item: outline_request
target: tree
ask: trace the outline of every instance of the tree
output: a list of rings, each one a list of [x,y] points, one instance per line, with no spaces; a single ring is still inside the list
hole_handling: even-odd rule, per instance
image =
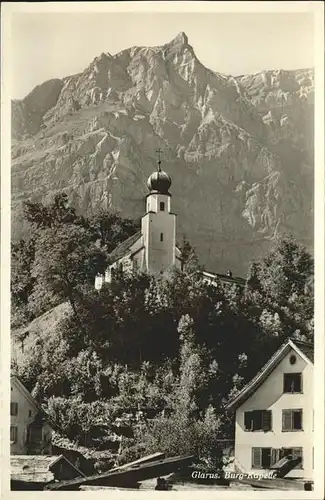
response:
[[[200,271],[199,259],[195,251],[189,241],[184,237],[181,244],[180,243],[179,248],[181,253],[181,257],[183,269],[186,273],[196,272]]]
[[[35,278],[31,275],[31,270],[35,254],[35,242],[32,238],[27,240],[21,239],[17,243],[12,243],[11,254],[11,287],[12,309],[16,319],[15,327],[32,319],[32,317],[28,308],[28,302],[30,294],[32,293],[35,282]]]
[[[178,329],[181,344],[180,351],[180,379],[178,393],[178,408],[190,418],[191,416],[199,411],[200,405],[199,401],[200,392],[204,387],[207,381],[202,358],[203,351],[195,343],[195,337],[193,329],[194,323],[191,317],[187,315],[181,318],[179,324]]]
[[[115,449],[119,447],[119,442],[116,442],[115,436],[111,430],[112,419],[112,409],[110,403],[106,401],[94,401],[90,403],[83,402],[80,396],[67,398],[57,397],[53,397],[48,400],[47,406],[47,410],[51,418],[61,430],[63,435],[79,445],[97,449],[110,449],[115,441]]]
[[[143,443],[145,453],[151,453],[158,449],[164,452],[168,456],[172,456],[184,454],[195,454],[198,461],[204,461],[206,470],[210,468],[215,471],[222,468],[222,451],[218,442],[222,425],[222,418],[216,414],[214,408],[201,398],[202,391],[207,383],[208,375],[205,369],[202,350],[195,342],[195,337],[193,329],[194,321],[187,315],[181,318],[178,329],[180,336],[181,345],[179,354],[180,360],[179,375],[173,386],[170,398],[171,404],[167,415],[163,412],[147,422],[147,424],[138,430],[138,442]]]
[[[265,295],[270,299],[274,299],[279,305],[286,304],[288,300],[294,293],[300,295],[305,293],[305,288],[313,273],[314,266],[312,258],[303,246],[298,244],[291,236],[286,236],[281,238],[277,238],[271,250],[260,262],[258,269],[258,277]]]
[[[291,236],[284,236],[276,239],[270,251],[257,262],[252,263],[249,271],[246,288],[245,299],[246,305],[252,318],[256,318],[264,331],[283,340],[290,336],[299,336],[304,339],[312,340],[313,334],[314,297],[313,289],[314,271],[313,259],[303,246],[298,244]]]
[[[32,276],[37,278],[37,286],[45,292],[53,293],[61,300],[68,300],[76,316],[77,315],[76,300],[86,283],[93,284],[96,274],[104,271],[106,264],[106,257],[95,244],[90,241],[89,233],[83,227],[65,223],[67,224],[46,228],[41,231],[37,240],[35,248],[35,257],[32,268]]]
[[[139,221],[121,217],[118,213],[112,211],[108,211],[101,209],[95,214],[87,219],[87,226],[92,234],[95,241],[99,241],[100,246],[104,248],[110,254],[118,244],[134,234],[139,227]]]
[[[35,229],[41,229],[48,228],[65,223],[72,224],[78,221],[82,223],[84,219],[77,217],[75,209],[70,206],[67,194],[65,193],[59,193],[54,196],[53,200],[48,206],[40,202],[33,202],[29,200],[24,203],[24,216],[27,221],[30,222]]]

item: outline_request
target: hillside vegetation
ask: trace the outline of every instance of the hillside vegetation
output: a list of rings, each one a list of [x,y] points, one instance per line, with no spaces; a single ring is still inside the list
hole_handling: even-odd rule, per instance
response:
[[[173,455],[193,452],[204,467],[220,468],[222,461],[222,447],[219,440],[233,438],[233,420],[224,410],[224,405],[258,370],[280,344],[289,338],[313,341],[313,258],[290,235],[276,240],[272,249],[260,259],[251,263],[244,289],[216,282],[214,286],[203,281],[197,255],[187,242],[183,242],[184,271],[172,270],[166,280],[143,274],[118,273],[111,284],[106,284],[100,291],[94,290],[94,278],[97,272],[103,272],[116,245],[138,230],[138,223],[112,212],[103,211],[91,218],[78,216],[65,195],[60,193],[49,205],[29,202],[25,204],[25,216],[30,228],[30,238],[12,244],[12,276],[13,344],[12,367],[49,414],[59,429],[55,436],[55,443],[72,443],[96,457],[98,470],[158,450]]]

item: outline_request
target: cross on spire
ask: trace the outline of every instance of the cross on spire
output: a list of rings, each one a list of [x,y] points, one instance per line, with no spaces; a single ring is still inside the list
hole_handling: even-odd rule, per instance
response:
[[[161,170],[161,154],[164,152],[159,148],[160,149],[156,150],[156,152],[158,155],[158,172],[162,171]]]

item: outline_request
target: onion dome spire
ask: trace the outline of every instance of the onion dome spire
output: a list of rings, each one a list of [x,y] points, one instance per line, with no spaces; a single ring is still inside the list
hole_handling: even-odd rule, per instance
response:
[[[152,173],[149,177],[147,182],[147,186],[150,192],[155,192],[161,194],[169,194],[169,189],[171,186],[172,181],[169,175],[161,169],[161,155],[162,151],[159,149],[157,150],[158,158],[158,167],[156,172]]]

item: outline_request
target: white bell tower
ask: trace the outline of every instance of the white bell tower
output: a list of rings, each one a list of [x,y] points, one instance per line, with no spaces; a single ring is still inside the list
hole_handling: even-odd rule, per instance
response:
[[[146,213],[142,219],[141,223],[144,247],[144,266],[147,272],[154,274],[161,274],[168,269],[175,265],[176,229],[176,215],[171,212],[171,194],[168,192],[171,185],[171,179],[169,175],[161,170],[160,150],[158,150],[159,158],[157,171],[150,175],[147,184],[149,192],[146,198]]]

